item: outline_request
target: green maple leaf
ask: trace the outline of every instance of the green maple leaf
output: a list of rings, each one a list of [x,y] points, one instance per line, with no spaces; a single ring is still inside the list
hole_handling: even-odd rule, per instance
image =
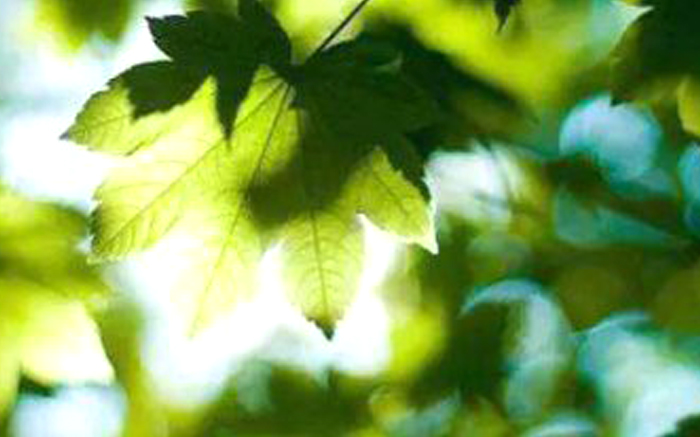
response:
[[[433,102],[402,76],[394,50],[369,40],[350,41],[317,52],[302,64],[291,63],[291,43],[272,16],[254,0],[240,1],[237,16],[200,12],[149,20],[157,44],[172,60],[136,66],[111,81],[107,90],[92,96],[65,137],[96,150],[127,157],[95,194],[99,204],[94,216],[94,257],[103,260],[118,259],[151,246],[172,231],[196,237],[191,253],[192,269],[181,282],[181,296],[189,296],[193,329],[199,329],[254,290],[257,267],[265,250],[279,245],[289,299],[326,330],[342,316],[356,289],[363,258],[363,237],[358,214],[409,241],[434,249],[432,224],[419,165],[404,135],[433,121],[436,111]]]

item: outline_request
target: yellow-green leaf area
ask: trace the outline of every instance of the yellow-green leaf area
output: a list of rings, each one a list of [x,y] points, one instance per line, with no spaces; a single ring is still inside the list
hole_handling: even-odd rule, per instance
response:
[[[428,194],[411,147],[404,135],[435,120],[436,106],[415,86],[402,76],[395,51],[369,40],[352,41],[319,51],[302,64],[292,64],[283,42],[288,40],[272,17],[252,0],[240,2],[238,17],[199,12],[185,16],[150,20],[157,43],[173,60],[137,66],[114,79],[106,90],[93,96],[67,132],[67,137],[90,148],[127,156],[95,194],[99,204],[94,216],[93,256],[103,260],[118,259],[153,246],[167,235],[185,236],[193,241],[186,256],[191,260],[178,291],[189,302],[191,326],[197,332],[255,290],[260,259],[269,248],[280,247],[287,295],[305,314],[324,328],[330,328],[342,315],[355,294],[364,256],[358,215],[363,214],[381,228],[434,250]],[[207,25],[229,21],[223,35],[241,40],[206,46],[210,53],[192,53]],[[155,103],[147,103],[146,84],[154,84]]]
[[[684,127],[687,131],[697,136],[700,136],[700,79],[687,78],[679,89],[678,106],[679,104],[679,114]]]
[[[106,302],[107,290],[96,271],[88,264],[85,256],[76,247],[85,236],[87,229],[85,219],[78,213],[62,207],[28,200],[0,185],[0,210],[10,212],[0,216],[0,361],[2,368],[0,379],[0,417],[13,400],[20,372],[46,384],[92,381],[104,381],[111,377],[111,369],[104,355],[98,333],[91,314]]]
[[[80,49],[92,38],[96,36],[110,42],[117,42],[124,34],[134,6],[134,0],[38,0],[36,7],[35,19],[39,28],[46,31],[46,34],[58,48],[67,52],[74,52]]]

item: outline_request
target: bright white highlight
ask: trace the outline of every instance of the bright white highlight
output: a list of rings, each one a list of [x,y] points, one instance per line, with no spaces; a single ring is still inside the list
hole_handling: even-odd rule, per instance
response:
[[[436,154],[431,160],[428,166],[429,181],[439,210],[457,215],[469,220],[494,226],[503,225],[509,222],[512,216],[509,203],[511,195],[518,194],[512,191],[524,186],[525,176],[506,153],[496,148],[489,150],[478,146],[471,152],[453,152]]]

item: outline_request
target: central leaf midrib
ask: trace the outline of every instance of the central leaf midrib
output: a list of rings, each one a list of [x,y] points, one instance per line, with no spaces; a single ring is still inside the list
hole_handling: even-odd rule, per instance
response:
[[[226,233],[225,242],[222,246],[217,256],[216,262],[205,288],[202,292],[203,296],[199,300],[198,306],[192,324],[192,329],[196,329],[196,327],[200,322],[201,314],[204,306],[209,297],[213,283],[218,272],[222,265],[225,254],[231,243],[231,238],[237,228],[245,200],[242,196],[239,200],[235,209],[235,214]],[[292,87],[287,84],[284,94],[276,111],[265,142],[256,162],[256,165],[251,174],[249,183],[254,184],[260,173],[265,157],[269,151],[275,129],[284,111],[288,96]],[[277,92],[277,88],[272,92]],[[267,101],[267,97],[263,100]]]
[[[301,172],[300,178],[303,196],[306,204],[309,216],[309,225],[311,229],[315,262],[321,291],[321,296],[324,315],[329,313],[328,291],[328,287],[325,275],[325,268],[323,264],[321,245],[319,240],[318,229],[316,218],[315,203],[312,205],[313,190],[307,187],[307,180],[305,176],[309,175],[304,152],[300,150]],[[300,138],[303,138],[302,121],[297,113],[298,129],[300,133]]]

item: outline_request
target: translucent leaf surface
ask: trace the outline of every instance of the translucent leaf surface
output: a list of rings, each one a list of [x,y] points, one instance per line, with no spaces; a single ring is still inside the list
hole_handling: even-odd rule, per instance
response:
[[[196,297],[191,305],[194,329],[199,328],[253,290],[257,265],[266,248],[281,244],[288,296],[311,318],[327,329],[342,316],[356,289],[363,258],[362,234],[357,215],[363,213],[382,228],[434,250],[432,223],[419,167],[404,134],[435,120],[435,105],[401,74],[394,50],[366,39],[345,43],[318,52],[301,65],[291,64],[289,42],[274,18],[253,0],[240,2],[238,16],[198,12],[183,16],[149,20],[157,44],[173,61],[136,66],[113,80],[108,89],[92,97],[66,136],[93,149],[130,156],[122,167],[115,170],[95,195],[100,203],[94,218],[94,255],[100,259],[117,259],[152,246],[173,229],[195,236],[202,246],[197,266],[183,281]]]

